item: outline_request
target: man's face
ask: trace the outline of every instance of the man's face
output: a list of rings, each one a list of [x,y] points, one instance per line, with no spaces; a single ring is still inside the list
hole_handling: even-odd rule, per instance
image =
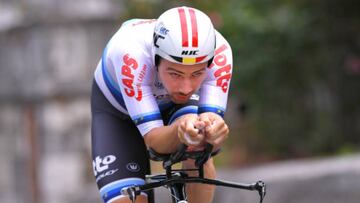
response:
[[[206,68],[207,62],[199,64],[191,65],[184,65],[171,62],[165,59],[161,59],[161,61],[158,67],[159,77],[165,88],[168,92],[172,101],[179,104],[185,103],[190,99],[191,95],[199,89],[202,83],[206,77]]]

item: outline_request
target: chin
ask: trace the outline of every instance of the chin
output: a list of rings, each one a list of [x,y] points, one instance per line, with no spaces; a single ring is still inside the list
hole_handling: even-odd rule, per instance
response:
[[[178,100],[172,99],[171,101],[176,104],[184,104],[188,102],[188,100]]]

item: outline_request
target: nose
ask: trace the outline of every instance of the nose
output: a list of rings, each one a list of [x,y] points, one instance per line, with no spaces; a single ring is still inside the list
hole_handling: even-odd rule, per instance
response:
[[[187,79],[184,79],[179,85],[179,92],[182,94],[186,95],[190,94],[193,90],[192,84],[191,80]]]

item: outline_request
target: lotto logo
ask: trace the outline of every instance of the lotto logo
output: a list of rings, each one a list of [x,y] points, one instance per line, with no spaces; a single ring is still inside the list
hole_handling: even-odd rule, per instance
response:
[[[115,162],[116,158],[114,155],[109,155],[102,158],[99,156],[96,157],[94,161],[93,159],[93,167],[94,175],[97,176],[99,172],[100,173],[108,169],[110,164],[113,164],[111,163]]]
[[[227,62],[227,58],[225,54],[221,53],[224,52],[228,47],[224,44],[216,50],[215,51],[215,56],[213,62],[209,67],[210,69],[216,65],[217,67],[221,67],[222,68],[218,68],[214,73],[214,75],[216,79],[216,85],[221,88],[224,93],[227,93],[229,84],[232,74],[231,72],[232,70],[231,64]]]

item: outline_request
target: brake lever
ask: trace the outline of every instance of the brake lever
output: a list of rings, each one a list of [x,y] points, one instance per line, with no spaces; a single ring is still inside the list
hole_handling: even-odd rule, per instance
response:
[[[259,181],[255,184],[255,188],[258,192],[260,197],[260,203],[262,203],[264,198],[266,194],[266,185],[263,181]]]

